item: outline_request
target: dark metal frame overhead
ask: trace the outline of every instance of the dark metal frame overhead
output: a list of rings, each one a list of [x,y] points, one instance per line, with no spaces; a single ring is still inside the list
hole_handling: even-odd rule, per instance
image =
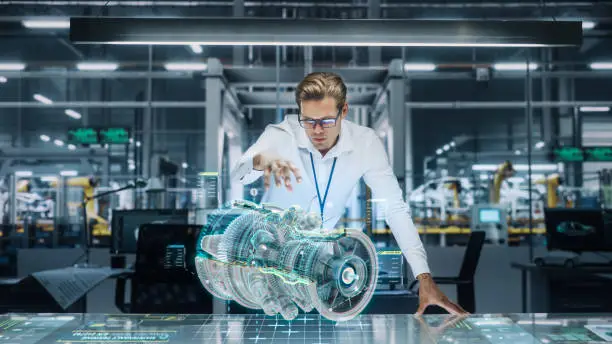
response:
[[[538,46],[580,46],[582,42],[582,23],[578,21],[532,21],[478,20],[422,20],[358,19],[350,20],[328,19],[294,19],[290,20],[274,18],[144,18],[110,17],[79,17],[70,19],[70,38],[72,42],[80,44],[141,44],[174,45],[195,44],[218,45],[294,45],[317,46],[327,45],[340,46]]]

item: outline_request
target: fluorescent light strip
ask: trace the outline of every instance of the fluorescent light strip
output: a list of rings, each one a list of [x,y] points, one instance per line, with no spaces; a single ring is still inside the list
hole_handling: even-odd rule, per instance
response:
[[[77,63],[77,67],[79,70],[86,71],[113,71],[117,69],[119,65],[117,64],[119,63],[109,62],[80,62],[82,63]]]
[[[594,62],[590,64],[590,68],[593,69],[612,69],[612,62]]]
[[[207,69],[207,64],[205,63],[187,62],[173,62],[169,63],[166,63],[164,66],[167,70],[172,71],[202,71]]]
[[[24,63],[10,62],[0,62],[0,70],[9,71],[20,71],[24,69],[25,69],[26,65]]]
[[[587,30],[593,29],[596,25],[596,23],[592,21],[583,21],[582,24],[582,29]]]
[[[74,170],[64,170],[60,171],[60,173],[61,176],[66,176],[73,177],[78,175],[78,171]]]
[[[50,99],[42,95],[38,94],[34,94],[33,97],[36,100],[42,103],[49,105],[49,104],[53,104],[53,101]]]
[[[554,164],[531,164],[531,171],[558,171],[558,166]],[[496,171],[499,165],[491,164],[476,164],[472,166],[472,171]],[[516,171],[528,171],[528,165],[524,164],[518,164],[513,166]]]
[[[70,28],[70,20],[42,20],[34,19],[32,20],[23,20],[22,23],[23,26],[30,29],[66,29]]]
[[[75,119],[81,119],[81,114],[71,109],[64,110],[66,115]]]
[[[20,177],[31,177],[33,174],[33,172],[31,171],[15,171],[15,176]]]
[[[610,107],[606,106],[597,107],[591,106],[584,106],[579,108],[579,110],[582,112],[606,112],[610,111]]]
[[[399,47],[405,46],[410,47],[547,47],[547,44],[519,43],[511,43],[507,44],[499,43],[397,43],[375,42],[282,42],[260,41],[246,41],[242,42],[236,41],[205,41],[183,42],[161,41],[110,41],[104,43],[116,45],[205,45],[228,46],[247,46],[251,45],[258,46],[323,46],[366,47],[370,46]]]
[[[517,71],[526,70],[527,68],[527,63],[497,63],[492,67],[496,70],[501,71]],[[533,70],[538,68],[538,64],[534,63],[529,63],[529,70]]]
[[[404,64],[404,70],[407,71],[433,71],[436,69],[436,65],[431,63],[408,63]]]
[[[203,48],[199,45],[195,44],[193,44],[189,46],[193,52],[197,54],[201,54],[203,52]]]

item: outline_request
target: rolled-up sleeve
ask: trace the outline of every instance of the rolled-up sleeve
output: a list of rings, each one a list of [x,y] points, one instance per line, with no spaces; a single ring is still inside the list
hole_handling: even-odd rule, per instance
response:
[[[418,232],[413,222],[408,206],[404,201],[402,197],[402,191],[390,165],[388,157],[381,140],[372,132],[365,156],[366,166],[366,171],[364,175],[364,181],[371,188],[372,192],[373,198],[379,200],[384,206],[386,221],[390,227],[394,237],[407,260],[415,277],[423,273],[431,273],[427,261],[427,255],[419,236]]]
[[[279,130],[268,126],[254,144],[250,147],[247,150],[242,156],[232,170],[230,174],[231,181],[235,183],[239,183],[246,185],[254,182],[263,175],[263,171],[253,170],[253,160],[254,156],[260,153],[270,152],[273,151],[275,141],[277,141],[277,131]]]

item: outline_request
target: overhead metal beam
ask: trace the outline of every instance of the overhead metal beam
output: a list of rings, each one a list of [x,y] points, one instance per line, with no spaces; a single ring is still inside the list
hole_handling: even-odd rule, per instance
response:
[[[608,71],[602,70],[585,70],[583,71],[531,71],[529,76],[533,79],[540,78],[605,78],[612,78],[612,70]],[[440,71],[436,72],[407,72],[405,77],[409,80],[457,80],[466,79],[475,80],[475,76],[473,72],[447,72]],[[527,76],[525,72],[499,71],[493,71],[491,78],[492,80],[499,79],[523,79]]]
[[[208,72],[186,72],[164,71],[143,72],[137,71],[50,71],[1,71],[1,75],[7,78],[36,79],[47,78],[86,79],[145,79],[150,77],[154,79],[201,79],[211,76]],[[224,78],[234,87],[263,86],[276,86],[275,67],[225,67]],[[341,75],[348,86],[379,86],[384,82],[387,75],[387,68],[369,68],[365,67],[347,68],[322,68],[317,67],[316,71],[330,71]],[[532,78],[612,78],[612,70],[585,70],[581,71],[534,71],[530,73]],[[413,80],[446,79],[475,79],[473,72],[453,72],[438,71],[434,72],[406,72],[406,78]],[[281,68],[279,85],[286,87],[296,86],[304,75],[304,68]],[[493,79],[521,79],[525,77],[525,72],[507,71],[495,71],[491,74]]]
[[[5,5],[38,5],[73,6],[116,7],[120,6],[131,7],[161,7],[165,6],[172,7],[204,7],[233,6],[233,1],[210,1],[206,0],[200,1],[161,1],[157,0],[153,1],[135,1],[131,0],[125,1],[99,1],[93,0],[89,1],[33,0],[11,0],[1,2]],[[418,2],[390,3],[380,4],[384,8],[412,8],[417,9],[421,8],[425,9],[430,8],[455,8],[459,9],[468,8],[488,9],[517,8],[542,8],[543,4],[539,1],[521,2],[487,1],[485,2]],[[354,4],[350,2],[341,3],[337,2],[321,2],[281,1],[273,1],[266,0],[262,1],[244,1],[244,7],[290,7],[305,8],[309,7],[332,8],[366,8],[368,4]],[[553,8],[560,7],[566,8],[577,7],[584,8],[598,6],[611,6],[612,2],[608,1],[603,1],[593,2],[589,1],[581,2],[577,1],[549,2],[547,1],[544,6]]]
[[[230,84],[234,87],[261,86],[277,86],[276,67],[235,67],[226,67],[224,70],[224,75]],[[319,72],[332,72],[341,76],[347,85],[379,86],[385,80],[387,73],[387,68],[345,68],[317,67],[313,69]],[[304,77],[306,68],[300,67],[279,68],[278,82],[282,85],[292,86],[295,87]]]
[[[78,148],[75,150],[63,150],[59,149],[55,150],[51,149],[31,148],[20,148],[7,147],[3,148],[0,148],[0,159],[8,158],[21,159],[61,160],[72,159],[76,160],[83,158],[93,158],[108,159],[109,157],[108,152],[104,149],[96,149],[92,148],[88,149],[82,148]]]
[[[34,79],[41,78],[54,78],[77,79],[101,79],[105,78],[112,79],[144,79],[148,78],[157,79],[190,79],[198,77],[204,77],[208,75],[205,72],[156,71],[149,72],[143,71],[68,71],[47,70],[43,71],[4,71],[0,72],[4,76],[8,78]]]
[[[415,109],[523,109],[527,107],[527,101],[449,101],[447,102],[406,102],[405,107]],[[612,100],[602,100],[600,101],[534,101],[530,102],[530,106],[537,108],[569,108],[586,106],[591,107],[595,107],[612,106]]]
[[[70,38],[72,42],[82,44],[130,44],[182,45],[189,44],[220,45],[263,45],[328,46],[511,46],[540,47],[544,46],[571,47],[581,46],[582,41],[582,23],[578,21],[545,21],[537,20],[525,21],[489,20],[430,20],[352,19],[348,20],[334,19],[302,19],[286,20],[275,18],[176,18],[72,17],[70,21]]]
[[[70,101],[66,102],[55,102],[51,104],[46,104],[38,102],[0,102],[0,108],[67,108],[71,107],[82,108],[166,108],[204,108],[208,104],[204,101],[155,101],[151,102],[121,101],[111,101],[107,102],[93,101]]]
[[[277,92],[237,92],[237,95],[242,105],[248,108],[277,108]],[[349,107],[370,107],[376,94],[373,91],[368,93],[350,93],[347,95]],[[281,92],[278,96],[278,106],[282,108],[298,108],[295,102],[295,94],[291,92]]]

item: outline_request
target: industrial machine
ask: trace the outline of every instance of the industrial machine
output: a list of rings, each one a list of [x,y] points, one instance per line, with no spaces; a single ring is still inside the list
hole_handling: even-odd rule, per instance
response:
[[[508,240],[508,223],[506,218],[507,210],[503,205],[491,204],[479,204],[473,206],[471,210],[471,229],[473,232],[478,231],[486,232],[485,241],[495,244],[507,244]]]
[[[327,319],[339,321],[353,319],[366,307],[374,292],[378,275],[378,262],[376,250],[369,238],[360,230],[345,229],[337,230],[326,230],[322,228],[320,218],[315,214],[309,214],[294,206],[286,210],[266,205],[261,206],[245,201],[234,201],[229,205],[212,212],[198,242],[196,261],[197,273],[204,287],[215,297],[225,300],[232,300],[244,307],[263,310],[268,315],[280,314],[287,320],[294,319],[298,314],[298,307],[305,312],[315,309]]]

